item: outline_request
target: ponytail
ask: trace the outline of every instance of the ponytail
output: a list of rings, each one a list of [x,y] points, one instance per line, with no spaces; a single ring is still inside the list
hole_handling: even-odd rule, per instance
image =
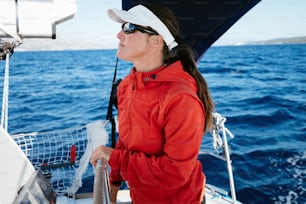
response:
[[[167,27],[174,37],[179,46],[174,48],[170,51],[168,50],[168,46],[165,44],[163,49],[164,63],[169,64],[175,61],[180,60],[186,72],[193,77],[196,82],[197,88],[197,94],[199,98],[202,102],[204,107],[205,117],[206,117],[204,127],[204,131],[210,130],[212,126],[212,122],[213,118],[212,114],[214,107],[214,105],[209,92],[208,86],[205,80],[202,75],[199,71],[196,64],[195,58],[195,54],[191,48],[187,44],[183,43],[178,23],[176,18],[174,14],[167,8],[163,6],[160,6],[148,4],[143,4],[148,8],[161,19],[161,20]]]
[[[205,79],[204,78],[197,67],[196,64],[195,58],[195,54],[191,48],[187,45],[181,44],[179,42],[179,46],[175,48],[170,52],[168,51],[167,46],[165,46],[164,51],[164,56],[166,56],[164,60],[164,63],[169,64],[167,63],[172,63],[173,61],[180,60],[183,66],[184,70],[185,71],[195,79],[197,87],[197,94],[199,98],[202,102],[204,107],[205,117],[206,117],[205,122],[204,131],[209,130],[211,129],[212,125],[212,112],[214,108],[214,105],[209,92],[208,86]]]

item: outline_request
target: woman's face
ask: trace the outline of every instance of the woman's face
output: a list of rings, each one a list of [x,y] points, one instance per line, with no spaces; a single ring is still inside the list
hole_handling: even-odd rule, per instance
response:
[[[125,33],[121,30],[117,35],[118,40],[119,38],[119,43],[117,53],[118,58],[129,61],[133,62],[141,60],[142,58],[145,59],[150,53],[150,47],[149,38],[152,36],[146,33],[143,33],[137,30],[135,32],[127,34]]]

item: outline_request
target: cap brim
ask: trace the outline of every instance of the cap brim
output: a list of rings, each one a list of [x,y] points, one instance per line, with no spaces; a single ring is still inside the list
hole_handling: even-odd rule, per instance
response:
[[[140,20],[138,16],[134,15],[134,14],[124,10],[114,9],[109,9],[108,12],[108,16],[114,21],[121,23],[128,22],[139,25],[148,26],[141,20]]]

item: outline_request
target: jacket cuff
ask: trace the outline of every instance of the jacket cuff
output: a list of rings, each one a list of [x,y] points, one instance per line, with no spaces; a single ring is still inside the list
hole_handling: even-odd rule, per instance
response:
[[[120,174],[120,150],[114,149],[116,150],[113,150],[110,156],[110,158],[108,162],[111,168],[110,177],[110,183],[115,186],[120,186],[123,180],[123,179]]]
[[[120,187],[122,183],[122,181],[114,181],[110,180],[110,184],[114,186]]]

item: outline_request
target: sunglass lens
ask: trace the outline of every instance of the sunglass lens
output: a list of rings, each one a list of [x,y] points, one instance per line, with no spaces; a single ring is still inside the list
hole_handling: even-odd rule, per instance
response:
[[[129,33],[133,33],[135,30],[135,26],[132,24],[127,22],[123,24],[122,27],[123,32],[129,34]]]

